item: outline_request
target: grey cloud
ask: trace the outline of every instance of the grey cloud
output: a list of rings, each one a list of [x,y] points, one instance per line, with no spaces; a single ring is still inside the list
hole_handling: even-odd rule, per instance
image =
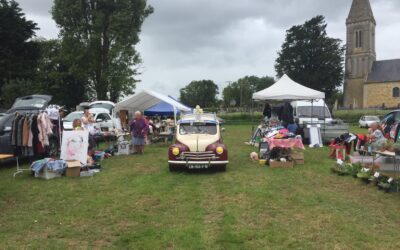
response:
[[[153,88],[159,91],[177,96],[179,89],[192,80],[201,79],[212,79],[222,87],[228,80],[234,80],[245,75],[275,75],[274,68],[274,63],[277,53],[284,39],[285,31],[293,25],[299,24],[317,15],[321,14],[327,17],[329,35],[344,40],[345,36],[345,20],[351,5],[351,0],[148,0],[149,4],[154,5],[155,11],[145,22],[142,30],[141,41],[138,47],[144,61],[141,69],[143,73],[139,78],[143,81],[137,85],[139,89]],[[377,54],[379,59],[400,58],[400,51],[398,47],[400,23],[400,0],[371,0],[377,22]],[[41,29],[37,34],[49,38],[56,37],[57,29],[49,13],[53,0],[18,0],[28,17],[38,22]]]

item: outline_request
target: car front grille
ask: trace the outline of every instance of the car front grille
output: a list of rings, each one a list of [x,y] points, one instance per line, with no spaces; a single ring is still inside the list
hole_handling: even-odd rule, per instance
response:
[[[218,159],[218,158],[215,153],[211,151],[206,151],[208,152],[183,152],[180,157],[181,160],[190,161],[209,161]]]

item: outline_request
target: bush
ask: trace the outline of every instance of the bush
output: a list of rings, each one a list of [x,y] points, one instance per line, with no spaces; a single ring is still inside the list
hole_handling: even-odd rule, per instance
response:
[[[234,113],[218,114],[218,118],[219,117],[225,120],[225,124],[251,124],[252,122],[258,124],[263,118],[262,114],[258,112],[255,112],[253,115],[250,111],[249,113]]]

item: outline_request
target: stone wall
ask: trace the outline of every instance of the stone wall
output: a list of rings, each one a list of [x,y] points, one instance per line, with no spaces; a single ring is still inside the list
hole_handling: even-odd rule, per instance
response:
[[[399,107],[400,101],[400,97],[393,97],[393,88],[397,87],[400,88],[400,82],[395,83],[369,83],[364,85],[364,108],[381,107],[383,103],[387,108],[395,108]]]
[[[344,92],[345,96],[344,98],[345,100],[344,106],[348,108],[350,107],[355,108],[362,108],[363,106],[363,102],[364,94],[363,96],[364,86],[364,79],[360,78],[361,79],[348,79],[346,80]]]

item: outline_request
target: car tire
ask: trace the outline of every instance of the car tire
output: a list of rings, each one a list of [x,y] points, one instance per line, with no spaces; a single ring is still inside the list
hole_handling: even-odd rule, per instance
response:
[[[219,167],[218,165],[216,169],[220,172],[226,172],[226,165],[219,165]]]
[[[170,172],[178,172],[180,170],[179,166],[170,164],[169,167]]]

